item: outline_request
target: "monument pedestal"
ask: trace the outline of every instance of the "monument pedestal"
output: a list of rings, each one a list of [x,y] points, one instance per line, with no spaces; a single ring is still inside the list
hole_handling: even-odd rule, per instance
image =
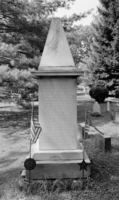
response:
[[[85,160],[86,163],[90,163],[87,155],[84,151],[80,142],[79,144],[77,138],[82,135],[78,129],[77,120],[77,78],[84,73],[77,68],[76,68],[62,27],[60,19],[56,19],[58,18],[52,20],[49,32],[41,59],[40,65],[38,71],[32,72],[33,76],[37,77],[39,85],[39,92],[38,117],[40,125],[42,129],[39,138],[35,144],[32,144],[31,151],[31,156],[36,162],[36,168],[30,172],[31,174],[31,179],[40,179],[73,178],[77,178],[81,177],[83,173],[78,164]],[[87,177],[90,173],[90,166],[84,174]],[[26,177],[29,178],[29,171],[26,171]]]
[[[31,157],[37,161],[41,163],[46,163],[44,164],[53,163],[57,163],[55,162],[60,163],[72,163],[70,162],[78,163],[79,159],[82,160],[83,158],[83,151],[81,147],[81,144],[79,149],[71,150],[73,149],[67,150],[39,150],[39,141],[36,141],[38,142],[34,145],[33,143],[31,150]]]
[[[33,153],[32,157],[36,160],[36,168],[33,170],[29,172],[30,171],[26,170],[26,179],[29,179],[29,175],[32,180],[43,179],[47,179],[70,178],[74,178],[74,179],[83,177],[83,170],[80,170],[80,166],[77,164],[80,164],[83,160],[83,155],[85,161],[88,165],[87,166],[87,170],[88,171],[84,170],[84,177],[88,177],[89,176],[91,172],[90,167],[90,161],[88,157],[86,152],[84,150],[84,156],[83,153],[83,147],[81,143],[79,143],[79,149],[75,150],[67,150],[49,151],[40,151],[34,145],[34,149],[32,149],[32,153]],[[37,143],[37,147],[38,147],[38,141]]]

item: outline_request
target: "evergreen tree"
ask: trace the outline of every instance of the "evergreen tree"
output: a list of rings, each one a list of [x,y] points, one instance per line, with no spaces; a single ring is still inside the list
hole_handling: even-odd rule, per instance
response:
[[[82,63],[86,65],[87,63],[87,59],[90,47],[90,42],[89,37],[90,39],[91,31],[90,26],[86,26],[80,25],[78,26],[76,26],[69,31],[67,32],[67,36],[71,51],[75,62],[76,66],[80,66],[81,62]]]
[[[26,1],[18,0],[0,0],[0,65],[2,65],[0,68],[0,78],[1,82],[8,82],[10,87],[22,87],[26,89],[29,88],[34,88],[33,91],[37,90],[37,81],[31,78],[30,70],[35,69],[37,70],[39,65],[40,59],[44,46],[49,26],[50,22],[50,17],[52,13],[59,7],[67,7],[73,0],[68,0],[67,2],[63,3],[59,1],[58,2],[54,1],[54,3],[48,3],[46,7],[41,0],[35,0],[31,1],[27,0]],[[86,16],[86,14],[82,15],[74,15],[69,19],[62,21],[65,25],[66,31],[70,21],[70,29],[73,23],[73,22]],[[7,63],[7,68],[5,67]]]
[[[74,0],[63,1],[55,1],[51,3],[50,2],[45,5],[43,4],[43,0],[35,0],[31,1],[27,0],[26,1],[16,0],[0,0],[0,47],[0,64],[9,64],[10,68],[16,67],[20,69],[24,69],[33,68],[37,69],[40,61],[40,57],[42,53],[44,46],[50,22],[50,17],[53,12],[59,7],[65,7],[70,6],[71,2],[76,1]],[[72,25],[74,21],[78,20],[87,15],[87,14],[78,15],[74,14],[70,19],[64,19],[62,20],[66,28]],[[14,66],[11,65],[11,61],[14,61]]]
[[[119,82],[118,82],[117,78],[119,75],[119,61],[118,57],[119,51],[119,31],[118,33],[119,25],[119,1],[117,0],[100,0],[100,5],[98,8],[98,14],[95,19],[95,21],[92,26],[93,30],[91,31],[93,32],[92,36],[91,55],[90,53],[91,61],[91,68],[94,75],[94,79],[97,80],[105,80],[109,89],[114,89]]]

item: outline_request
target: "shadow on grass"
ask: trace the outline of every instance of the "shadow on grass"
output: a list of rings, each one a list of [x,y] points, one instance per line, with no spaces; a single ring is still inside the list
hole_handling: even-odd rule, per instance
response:
[[[99,116],[93,116],[91,115],[93,107],[93,103],[91,102],[83,101],[85,102],[80,102],[77,107],[77,119],[78,123],[84,122],[85,120],[85,110],[87,109],[90,113],[89,115],[91,120],[96,124],[94,125],[103,125],[109,122],[110,120],[111,122],[111,117],[109,112],[107,112],[106,103],[104,103],[100,104],[101,110],[101,115]]]
[[[79,190],[81,193],[81,187],[82,185],[81,180],[74,181],[73,179],[67,179],[61,180],[63,179],[51,180],[42,180],[32,181],[30,185],[29,184],[29,183],[20,178],[19,172],[21,171],[21,168],[14,168],[16,169],[6,171],[3,175],[3,173],[0,173],[0,184],[1,188],[0,189],[1,197],[4,199],[10,199],[8,200],[15,199],[19,199],[24,197],[24,199],[31,199],[31,197],[35,197],[32,199],[40,199],[41,196],[43,200],[54,199],[68,199],[66,198],[65,198],[68,194],[66,195],[67,192],[75,191]],[[65,194],[64,198],[59,198],[62,194],[63,197],[63,192],[65,192]]]
[[[19,200],[18,196],[20,195],[20,196],[22,195],[23,197],[23,193],[21,194],[19,193],[18,188],[18,178],[20,175],[21,168],[19,167],[20,168],[15,168],[11,170],[8,170],[3,173],[4,172],[0,172],[0,199],[2,200],[9,199],[9,200],[13,199],[15,200],[15,195],[17,200],[18,198]]]
[[[31,111],[29,110],[27,111],[19,111],[15,112],[11,111],[13,112],[9,111],[10,112],[6,111],[4,112],[2,116],[0,116],[0,127],[3,128],[8,128],[9,126],[13,126],[14,128],[17,127],[28,127],[30,122],[31,115]]]
[[[84,191],[81,189],[82,185],[82,180],[80,179],[76,180],[70,179],[65,180],[67,179],[61,180],[63,179],[51,180],[42,180],[32,181],[30,185],[27,183],[23,181],[24,182],[19,182],[21,168],[20,167],[10,170],[8,170],[4,173],[0,173],[1,199],[7,199],[11,200],[22,199],[26,199],[26,200],[30,199],[39,200],[37,199],[48,200],[57,200],[55,199],[66,200],[71,199],[75,200],[82,199],[80,200],[89,199],[98,199],[96,200],[105,199],[103,200],[109,199],[113,199],[118,200],[119,194],[118,196],[119,181],[111,182],[110,179],[111,176],[116,174],[118,176],[119,169],[118,168],[119,161],[117,161],[118,157],[118,155],[113,156],[113,154],[104,154],[93,149],[93,156],[92,154],[93,162],[93,170],[91,179],[89,185],[86,186]],[[115,171],[116,168],[116,173]]]
[[[119,156],[119,147],[117,148],[117,143],[115,144],[116,137],[113,141],[112,139],[112,149],[111,153],[105,153],[103,152],[99,149],[95,147],[95,140],[90,139],[86,140],[85,144],[85,148],[88,153],[89,158],[92,160],[92,171],[91,176],[97,181],[106,181],[111,179],[109,178],[113,175],[119,175]],[[119,142],[119,138],[118,141]],[[119,146],[119,144],[118,145]]]
[[[11,111],[7,112],[5,111],[3,115],[1,116],[0,117],[0,127],[2,134],[3,132],[2,136],[3,138],[12,140],[14,142],[16,142],[20,140],[22,135],[22,138],[25,138],[29,136],[30,130],[31,113],[31,110],[23,110],[25,111],[15,112],[9,112]]]
[[[26,127],[23,128],[22,126],[22,128],[18,127],[17,128],[9,127],[9,129],[5,129],[4,132],[5,130],[5,135],[4,133],[3,138],[7,139],[14,140],[14,142],[19,140],[19,138],[20,140],[22,135],[22,138],[25,138],[29,136],[30,130],[29,125],[28,128]]]
[[[117,152],[115,153],[119,152],[119,138],[112,138],[111,140],[112,152]]]
[[[13,172],[14,171],[14,167],[17,166],[19,166],[19,164],[23,166],[24,160],[25,160],[27,155],[28,155],[28,150],[25,149],[25,150],[21,152],[19,151],[12,151],[9,153],[5,154],[5,156],[3,156],[0,160],[0,173],[3,171],[4,174],[6,170],[7,171],[12,168],[13,168]]]

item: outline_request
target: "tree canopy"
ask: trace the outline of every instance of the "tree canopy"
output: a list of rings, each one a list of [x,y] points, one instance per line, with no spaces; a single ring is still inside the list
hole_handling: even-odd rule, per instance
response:
[[[109,89],[114,89],[118,84],[119,86],[119,82],[117,78],[119,75],[119,1],[117,0],[100,0],[100,5],[98,8],[98,15],[96,16],[92,26],[92,42],[90,55],[91,61],[91,69],[93,73],[95,81],[96,80],[105,80]]]
[[[18,67],[19,68],[21,68],[36,67],[36,62],[38,65],[39,56],[42,51],[44,44],[48,28],[49,22],[49,20],[46,20],[47,16],[48,16],[48,12],[50,9],[47,12],[47,8],[43,7],[42,5],[43,4],[38,2],[38,0],[34,0],[31,4],[29,1],[23,1],[15,0],[17,1],[9,0],[5,0],[4,2],[1,0],[0,15],[0,27],[1,39],[1,43],[4,44],[4,50],[2,47],[1,52],[1,57],[4,58],[4,62],[8,63],[9,62],[7,61],[14,60],[14,65]],[[8,56],[8,52],[13,55],[12,56]],[[5,58],[9,58],[10,59],[5,59]],[[7,53],[7,55],[3,54]]]
[[[42,53],[48,30],[50,22],[50,18],[49,17],[52,13],[55,10],[59,7],[64,6],[66,7],[70,5],[65,2],[64,3],[57,1],[53,3],[48,3],[47,6],[44,6],[43,1],[36,0],[32,1],[27,1],[29,0],[24,1],[16,0],[6,0],[4,1],[0,0],[0,41],[1,45],[0,50],[0,64],[7,63],[9,64],[12,69],[12,64],[16,66],[21,69],[33,68],[37,69],[39,61],[40,58],[39,58]],[[62,20],[64,27],[66,31],[69,31],[74,33],[74,31],[72,31],[72,25],[74,21],[79,20],[83,17],[84,17],[89,13],[86,13],[78,15],[75,14],[69,18],[64,17]],[[67,2],[71,2],[75,0],[70,0]],[[15,62],[11,62],[9,61],[14,61]]]
[[[36,80],[33,81],[30,74],[30,70],[38,69],[39,64],[46,38],[49,27],[50,22],[53,12],[57,10],[58,7],[65,7],[69,9],[71,2],[76,0],[69,0],[64,2],[62,1],[55,1],[52,3],[49,2],[47,5],[44,5],[43,1],[37,0],[30,1],[28,0],[24,1],[20,0],[0,0],[0,63],[1,67],[0,68],[1,80],[6,81],[12,82],[10,81],[16,82],[17,87],[25,86],[26,87],[33,86],[33,84],[36,89]],[[85,63],[85,57],[88,56],[89,42],[88,44],[89,32],[89,27],[85,28],[82,26],[77,26],[73,27],[73,22],[79,20],[88,15],[91,11],[77,15],[75,14],[68,18],[65,16],[62,20],[63,26],[67,35],[76,66],[77,65],[82,62]],[[27,84],[26,79],[28,82]]]

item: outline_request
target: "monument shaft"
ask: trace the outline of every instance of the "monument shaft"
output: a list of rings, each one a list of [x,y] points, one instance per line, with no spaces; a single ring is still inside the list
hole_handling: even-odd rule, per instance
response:
[[[77,149],[77,109],[76,88],[76,79],[72,78],[43,78],[39,80],[39,121],[42,128],[42,134],[40,135],[39,144],[39,149],[42,150],[50,150]]]

